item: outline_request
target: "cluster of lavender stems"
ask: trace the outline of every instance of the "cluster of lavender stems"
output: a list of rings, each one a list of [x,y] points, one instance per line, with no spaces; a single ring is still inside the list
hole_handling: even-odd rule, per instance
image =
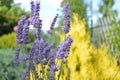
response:
[[[21,74],[19,73],[20,78],[23,80],[30,80],[30,77],[34,78],[32,79],[35,80],[54,80],[56,72],[59,72],[58,76],[58,80],[60,79],[61,72],[62,68],[62,65],[65,64],[66,61],[69,54],[71,45],[72,45],[73,39],[70,35],[66,37],[64,41],[58,45],[59,46],[55,49],[53,49],[54,43],[50,43],[50,44],[45,42],[44,38],[40,36],[41,32],[42,24],[42,20],[40,18],[40,13],[39,15],[40,9],[40,0],[36,0],[36,2],[32,1],[31,2],[31,7],[30,16],[27,20],[26,16],[23,15],[20,20],[19,19],[18,26],[19,26],[16,32],[16,36],[17,38],[16,40],[18,44],[18,47],[16,48],[14,60],[14,64],[17,66],[19,66],[21,62],[25,62],[26,64],[26,70]],[[62,28],[62,29],[65,34],[69,32],[70,28],[70,12],[69,5],[66,3],[64,3],[64,24]],[[31,33],[32,34],[30,30],[30,26],[33,26],[31,27],[35,28],[35,34],[32,36],[35,36],[35,38],[31,48],[30,51],[26,51],[25,51],[23,55],[21,49],[22,45],[24,45],[26,47],[26,45],[30,43],[30,41],[28,35],[29,34]],[[53,20],[52,25],[51,23],[50,30],[49,29],[48,33],[53,34],[53,32],[54,26],[58,17],[58,13]],[[59,60],[61,63],[62,64],[57,63]],[[39,71],[38,66],[40,66],[40,70]],[[26,50],[26,48],[24,49]]]

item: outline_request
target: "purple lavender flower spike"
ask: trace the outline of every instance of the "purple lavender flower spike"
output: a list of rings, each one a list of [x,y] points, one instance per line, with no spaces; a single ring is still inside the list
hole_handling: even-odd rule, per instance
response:
[[[17,35],[17,43],[20,44],[24,43],[25,44],[29,43],[28,35],[29,27],[29,22],[30,24],[29,20],[26,20],[26,17],[23,15],[20,20],[19,19],[18,26],[19,26],[17,32],[16,31]]]
[[[51,71],[55,72],[58,71],[58,68],[55,62],[55,56],[49,58],[49,62],[48,65],[51,70]]]
[[[19,27],[23,26],[25,22],[26,18],[26,16],[24,14],[20,19],[18,23]]]
[[[42,53],[43,57],[46,58],[48,58],[46,57],[50,54],[48,54],[54,45],[54,43],[51,43],[51,44],[44,48],[44,49]]]
[[[50,28],[52,31],[54,28],[54,26],[57,20],[58,16],[58,15],[57,13],[53,20],[51,25]]]
[[[36,63],[37,64],[41,63],[40,62],[40,56],[39,49],[40,48],[36,47],[34,55],[34,60]]]
[[[26,20],[24,25],[23,34],[22,32],[23,38],[23,42],[24,44],[28,44],[29,42],[28,34],[29,30],[29,24],[30,24],[29,20]]]
[[[17,41],[17,43],[20,44],[24,43],[23,42],[23,37],[22,33],[24,26],[26,18],[24,15],[23,15],[19,21],[18,24],[18,30],[16,31],[17,35],[16,33]]]
[[[40,13],[39,15],[40,7],[40,2],[41,1],[37,0],[35,4],[34,1],[31,1],[31,7],[30,18],[30,22],[33,26],[34,24],[35,29],[36,28],[38,27],[38,23],[42,21],[39,19]]]
[[[60,44],[56,50],[55,54],[56,52],[56,56],[58,59],[62,59],[67,57],[70,51],[70,47],[73,41],[72,37],[70,36],[68,36],[65,40],[65,41]]]
[[[68,3],[64,3],[64,8],[63,9],[64,13],[63,11],[64,15],[64,25],[62,27],[62,31],[63,29],[64,33],[68,33],[70,30],[70,9]]]
[[[20,63],[20,50],[21,46],[19,44],[17,48],[16,48],[14,60],[14,64],[18,66]]]
[[[35,5],[34,12],[34,19],[35,23],[34,21],[35,25],[34,23],[35,26],[33,27],[38,28],[39,22],[41,22],[40,18],[39,20],[40,16],[39,18],[40,14],[39,16],[40,6],[40,1],[37,0]]]
[[[42,43],[43,43],[44,46],[44,43],[39,41],[41,41],[42,40],[35,39],[34,43],[30,51],[30,60],[34,60],[36,63],[37,64],[41,63],[40,62],[40,57],[41,53],[40,55],[41,51],[41,47],[43,47],[39,45]]]
[[[35,11],[36,13],[34,14],[38,17],[39,17],[40,5],[40,1],[38,0],[36,0],[36,4],[35,8],[36,6]]]
[[[50,30],[48,30],[48,33],[51,34],[53,33],[53,30],[58,17],[58,15],[57,13],[53,20],[50,27]]]
[[[33,60],[35,51],[36,45],[35,47],[36,41],[34,41],[34,45],[33,43],[31,50],[30,51],[29,59],[30,61]]]
[[[31,1],[31,5],[30,18],[30,22],[33,26],[34,22],[33,20],[34,18],[34,7],[35,9],[34,1]]]
[[[40,41],[40,52],[42,53],[43,50],[45,46],[45,43],[43,38],[41,38]]]
[[[37,0],[36,1],[35,5],[33,1],[31,1],[31,7],[32,7],[34,8],[31,8],[30,19],[31,26],[32,25],[35,27],[33,28],[37,28],[37,34],[36,35],[39,40],[40,40],[40,34],[42,25],[42,21],[39,16],[41,15],[39,14],[40,8],[40,2],[41,1]]]
[[[40,34],[42,26],[42,20],[38,19],[36,25],[38,29],[37,30],[37,37],[39,41],[40,39]]]

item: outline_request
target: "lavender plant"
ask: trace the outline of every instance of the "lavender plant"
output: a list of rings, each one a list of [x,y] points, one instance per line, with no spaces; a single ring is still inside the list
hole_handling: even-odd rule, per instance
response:
[[[64,41],[55,49],[53,49],[54,43],[54,42],[49,44],[45,42],[44,38],[40,36],[41,32],[42,24],[42,20],[40,18],[40,13],[39,15],[40,7],[40,0],[36,0],[36,2],[32,1],[31,0],[31,5],[30,18],[28,19],[24,16],[22,16],[18,23],[18,29],[16,33],[18,46],[16,49],[14,60],[15,65],[18,66],[22,61],[25,62],[26,62],[26,67],[27,67],[25,72],[21,74],[19,72],[19,76],[23,79],[21,80],[30,80],[30,76],[31,77],[35,80],[54,80],[56,72],[59,72],[58,76],[58,80],[60,79],[61,71],[62,66],[65,61],[67,58],[69,54],[71,45],[73,41],[73,39],[70,35],[66,37]],[[70,11],[69,6],[66,2],[64,5],[65,6],[64,9],[64,27],[61,29],[66,33],[68,33],[70,29]],[[23,53],[28,53],[28,55],[26,54],[19,54],[22,53],[21,49],[22,45],[26,45],[30,43],[29,42],[28,33],[34,34],[32,35],[36,37],[35,38],[33,44],[29,52],[25,52]],[[53,29],[58,16],[58,13],[53,20],[53,21],[50,27],[49,33],[52,34]],[[31,33],[30,28],[31,26],[35,29],[34,32]],[[58,61],[62,62],[61,63],[59,66]],[[39,69],[38,70],[38,65],[41,68]]]

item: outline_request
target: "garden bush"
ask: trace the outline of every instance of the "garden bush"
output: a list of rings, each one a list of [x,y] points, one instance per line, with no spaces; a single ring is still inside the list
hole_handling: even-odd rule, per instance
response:
[[[0,48],[16,48],[17,45],[16,40],[16,35],[13,31],[12,33],[4,35],[0,37]]]
[[[66,80],[66,79],[68,75],[70,76],[70,80],[119,80],[120,78],[120,74],[119,67],[117,63],[117,59],[115,57],[108,53],[108,50],[104,44],[102,46],[102,43],[100,48],[93,47],[95,46],[90,42],[90,35],[86,32],[85,21],[83,20],[79,20],[77,14],[74,14],[74,19],[72,23],[71,21],[71,30],[69,34],[73,36],[74,40],[73,45],[71,47],[70,55],[68,57],[68,62],[63,68],[62,75],[60,80]],[[64,38],[64,34],[61,34],[61,40],[65,39]],[[70,70],[68,69],[69,67],[70,69]]]

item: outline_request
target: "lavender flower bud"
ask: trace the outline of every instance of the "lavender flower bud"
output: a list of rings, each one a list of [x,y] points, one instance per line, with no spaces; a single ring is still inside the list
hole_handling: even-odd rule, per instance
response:
[[[68,33],[70,30],[70,9],[68,3],[64,3],[63,11],[65,12],[63,12],[64,16],[64,25],[62,26],[62,30],[66,33]]]
[[[73,41],[72,37],[70,36],[68,36],[65,40],[65,41],[60,44],[56,50],[55,54],[56,52],[56,56],[58,59],[62,59],[67,57],[70,51],[70,47]]]
[[[21,46],[19,44],[18,47],[17,47],[15,52],[14,63],[15,65],[19,65],[20,63],[20,50]]]

